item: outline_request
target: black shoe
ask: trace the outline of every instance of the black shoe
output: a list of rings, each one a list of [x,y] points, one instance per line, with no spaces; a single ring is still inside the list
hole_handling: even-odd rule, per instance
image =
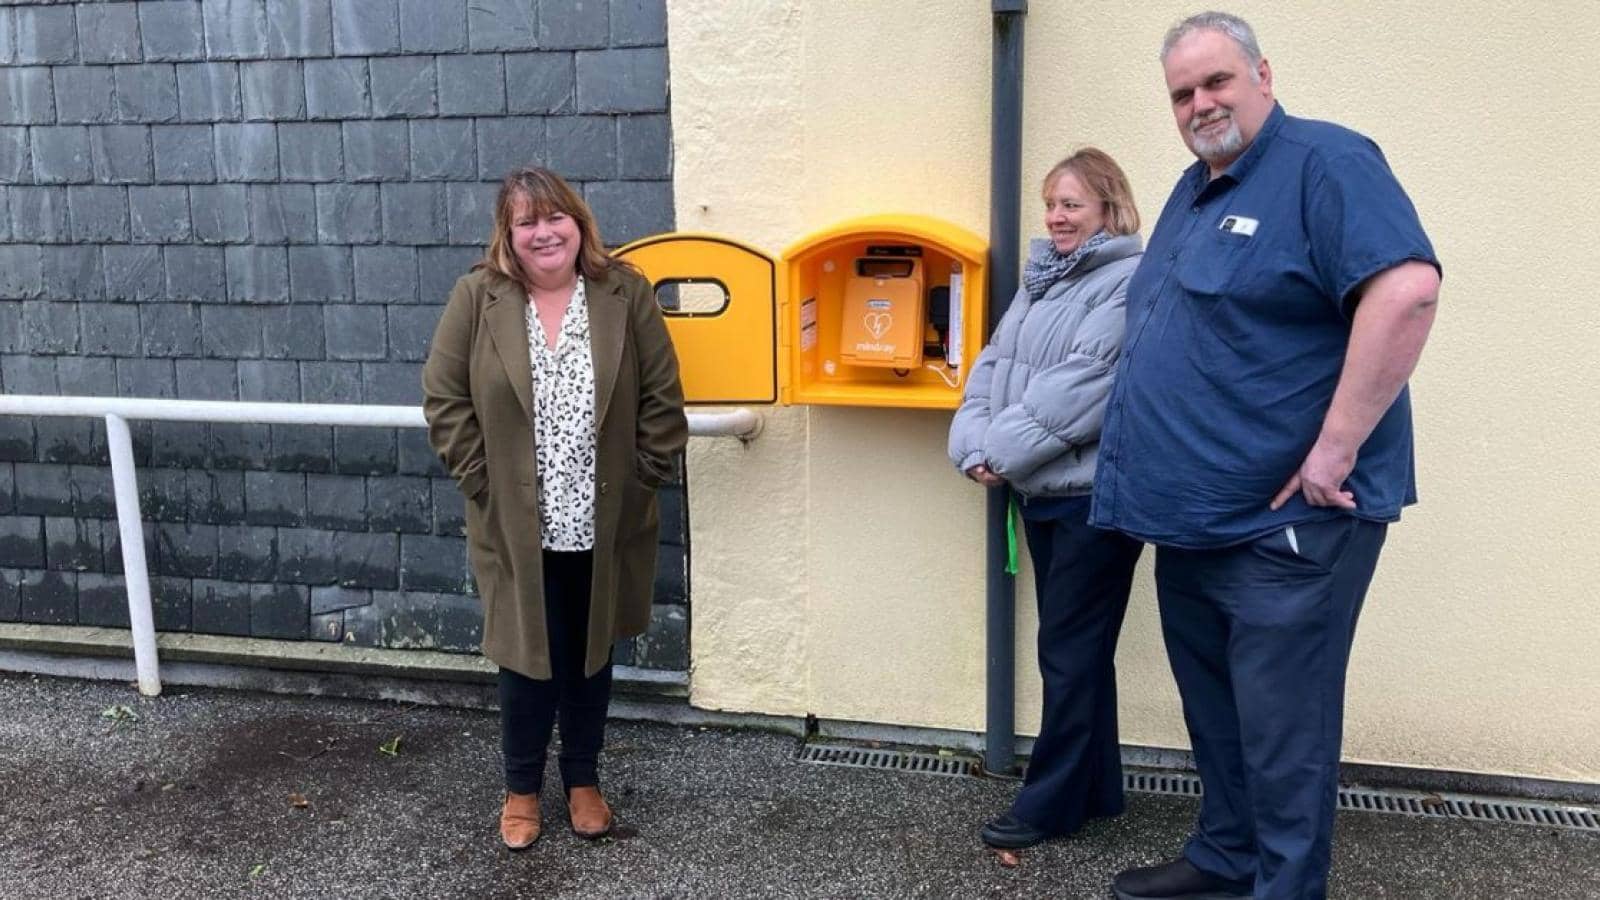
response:
[[[1113,895],[1120,900],[1225,900],[1229,898],[1249,897],[1252,892],[1250,883],[1231,881],[1199,870],[1185,858],[1181,858],[1156,866],[1129,869],[1118,874],[1112,884]]]
[[[1008,812],[984,824],[980,830],[980,836],[983,842],[991,847],[1006,849],[1021,849],[1031,847],[1050,839],[1054,836],[1027,823]]]

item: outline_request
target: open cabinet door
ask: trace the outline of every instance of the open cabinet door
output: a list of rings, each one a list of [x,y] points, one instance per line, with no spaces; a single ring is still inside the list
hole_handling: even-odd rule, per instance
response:
[[[677,352],[686,401],[691,404],[772,404],[778,402],[777,266],[775,260],[760,251],[730,239],[708,235],[670,233],[641,239],[619,249],[615,255],[637,266],[652,283]]]

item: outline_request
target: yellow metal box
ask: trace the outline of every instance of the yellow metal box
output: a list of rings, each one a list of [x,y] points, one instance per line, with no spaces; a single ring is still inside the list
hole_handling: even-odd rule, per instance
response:
[[[647,237],[619,249],[618,255],[638,266],[654,285],[676,347],[688,402],[698,404],[812,404],[948,409],[958,406],[965,377],[983,343],[987,300],[987,246],[981,239],[956,226],[921,215],[887,215],[851,220],[805,237],[776,258],[739,241],[715,235],[676,233]]]

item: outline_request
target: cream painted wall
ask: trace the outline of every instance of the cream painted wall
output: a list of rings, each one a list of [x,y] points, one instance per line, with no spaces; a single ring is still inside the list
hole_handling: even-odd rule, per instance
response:
[[[1357,761],[1600,781],[1600,555],[1590,546],[1600,529],[1600,481],[1587,471],[1600,439],[1600,318],[1591,286],[1600,281],[1600,204],[1594,203],[1593,135],[1600,132],[1600,69],[1587,36],[1600,32],[1600,5],[1568,0],[1510,14],[1482,0],[1349,5],[1349,10],[1295,0],[1234,4],[1255,25],[1274,68],[1278,96],[1292,114],[1338,120],[1377,139],[1412,196],[1446,266],[1441,315],[1414,382],[1421,503],[1394,529],[1369,600],[1351,671],[1346,756]],[[948,467],[942,449],[949,414],[799,407],[769,411],[766,434],[747,447],[706,441],[691,446],[693,700],[699,706],[975,730],[983,727],[982,496]],[[909,7],[893,0],[669,1],[678,227],[727,233],[776,252],[808,232],[861,213],[904,211],[934,215],[986,235],[990,24],[987,3],[934,0]],[[1167,112],[1156,52],[1164,28],[1191,10],[1188,6],[1094,2],[1034,2],[1026,23],[1024,233],[1038,231],[1033,179],[1073,147],[1092,142],[1115,154],[1131,175],[1148,228],[1187,157]],[[1119,652],[1124,741],[1178,747],[1185,739],[1157,628],[1146,560]],[[1019,724],[1037,724],[1030,583],[1019,580]]]

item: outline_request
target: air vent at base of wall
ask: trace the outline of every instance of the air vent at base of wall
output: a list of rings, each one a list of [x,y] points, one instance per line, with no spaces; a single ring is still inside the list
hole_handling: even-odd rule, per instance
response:
[[[829,744],[807,743],[801,748],[800,761],[826,765],[950,776],[976,776],[982,774],[978,762],[970,757],[956,755],[852,746],[845,744]]]

